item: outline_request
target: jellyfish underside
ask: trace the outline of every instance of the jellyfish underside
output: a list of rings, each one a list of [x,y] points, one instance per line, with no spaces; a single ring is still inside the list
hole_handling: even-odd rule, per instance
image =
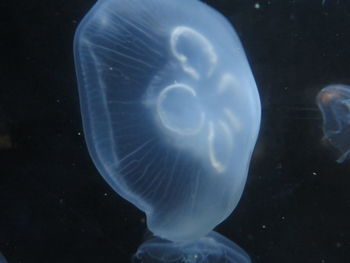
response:
[[[334,84],[326,87],[321,90],[317,96],[317,102],[318,106],[321,111],[323,119],[323,127],[324,137],[341,152],[341,156],[337,160],[337,162],[341,163],[350,158],[350,86],[339,84]]]
[[[117,193],[146,213],[148,227],[156,236],[176,243],[197,241],[204,237],[230,214],[236,206],[244,189],[249,164],[260,126],[260,101],[255,82],[237,34],[223,16],[205,4],[194,0],[161,1],[157,0],[104,0],[96,3],[80,24],[75,36],[74,51],[85,137],[91,157],[100,173]]]
[[[194,242],[175,243],[156,237],[154,237],[148,240],[141,245],[133,257],[133,262],[148,263],[206,263],[251,263],[249,256],[241,248],[231,241],[213,230],[209,234]]]

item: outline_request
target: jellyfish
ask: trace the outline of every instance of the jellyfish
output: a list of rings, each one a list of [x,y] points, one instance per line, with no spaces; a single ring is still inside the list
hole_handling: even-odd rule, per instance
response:
[[[8,262],[2,253],[0,251],[0,263],[7,263]]]
[[[242,194],[246,180],[251,157],[259,131],[261,110],[259,95],[253,75],[238,36],[228,21],[219,13],[207,5],[196,0],[99,0],[78,25],[74,41],[74,53],[85,139],[93,162],[102,176],[116,192],[145,213],[149,230],[156,236],[178,244],[198,241],[206,243],[203,239],[213,228],[227,218],[235,208]]]
[[[166,262],[177,263],[184,263],[182,262],[191,263],[199,262],[206,263],[250,263],[251,261],[249,255],[235,243],[214,231],[210,231],[209,234],[194,242],[174,243],[157,237],[153,237],[142,244],[133,257],[133,262],[152,263],[162,263]]]
[[[327,86],[320,91],[317,96],[317,104],[322,114],[323,120],[323,130],[325,139],[326,139],[341,152],[341,156],[337,160],[338,163],[342,163],[349,158],[350,148],[350,86],[345,85],[341,84],[334,84]]]

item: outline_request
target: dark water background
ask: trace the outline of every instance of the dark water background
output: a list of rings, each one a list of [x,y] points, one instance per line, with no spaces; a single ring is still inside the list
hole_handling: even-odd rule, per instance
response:
[[[249,253],[253,262],[261,263],[280,262],[288,263],[319,262],[350,262],[350,161],[340,164],[335,163],[338,154],[326,141],[322,141],[321,116],[316,107],[315,96],[323,86],[333,83],[350,84],[350,2],[346,0],[271,0],[267,1],[233,0],[212,0],[207,2],[223,13],[234,25],[243,43],[259,88],[263,108],[261,130],[244,193],[238,207],[224,223],[217,227],[217,231],[237,243]],[[1,31],[0,98],[0,250],[10,263],[65,262],[127,262],[145,236],[145,219],[141,212],[115,194],[98,173],[88,155],[83,139],[72,52],[72,39],[77,24],[94,2],[89,0],[25,1],[2,0],[0,4],[1,9],[0,26]]]

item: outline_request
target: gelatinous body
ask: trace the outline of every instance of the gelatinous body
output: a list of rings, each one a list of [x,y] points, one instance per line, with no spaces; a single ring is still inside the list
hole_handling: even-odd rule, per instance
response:
[[[74,50],[85,136],[91,156],[99,171],[115,191],[147,214],[147,226],[155,235],[174,241],[189,241],[204,236],[229,215],[237,205],[245,185],[248,168],[260,125],[260,101],[255,82],[238,36],[225,18],[207,5],[195,0],[101,0],[93,7],[80,24],[75,36]]]
[[[228,239],[216,232],[212,231],[207,235],[193,242],[177,243],[170,242],[160,238],[154,237],[141,245],[138,249],[133,258],[133,262],[148,263],[212,263],[250,263],[251,261],[249,256],[237,245]]]
[[[330,85],[324,88],[318,93],[317,98],[317,102],[318,106],[321,111],[323,118],[323,129],[325,138],[329,140],[335,147],[339,149],[342,154],[338,159],[337,162],[341,162],[340,163],[349,158],[350,148],[350,86],[339,84],[333,84],[335,85]]]

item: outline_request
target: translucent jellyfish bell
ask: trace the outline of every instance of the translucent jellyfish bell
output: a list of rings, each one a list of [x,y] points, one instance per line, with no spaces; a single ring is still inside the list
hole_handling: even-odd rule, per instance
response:
[[[254,79],[239,39],[229,22],[220,14],[202,2],[193,0],[99,0],[80,24],[75,36],[74,51],[85,137],[93,161],[101,174],[116,192],[146,213],[148,227],[157,236],[174,241],[190,241],[204,236],[227,217],[237,205],[245,185],[249,163],[260,125],[260,100]]]
[[[341,163],[342,162],[349,158],[350,150],[350,86],[339,84],[334,84],[328,86],[324,88],[318,93],[317,98],[317,103],[320,110],[322,114],[323,120],[323,129],[325,138],[331,142],[341,153],[342,155],[338,158],[337,162]]]
[[[181,263],[185,262],[192,263],[250,263],[251,261],[249,255],[233,242],[216,232],[212,231],[209,234],[193,242],[175,243],[156,237],[154,237],[148,240],[141,245],[133,257],[133,262],[152,263]]]

